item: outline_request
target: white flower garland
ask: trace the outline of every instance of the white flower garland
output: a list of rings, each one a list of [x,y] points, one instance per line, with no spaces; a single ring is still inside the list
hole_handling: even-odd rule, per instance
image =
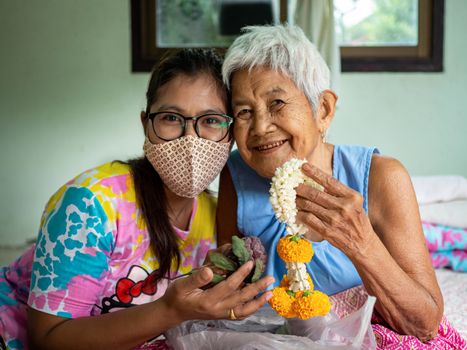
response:
[[[286,230],[289,235],[298,235],[303,236],[307,230],[305,226],[301,224],[296,224],[295,220],[297,215],[296,200],[296,193],[295,188],[301,184],[305,183],[321,191],[323,190],[323,187],[313,180],[303,174],[301,170],[302,165],[308,161],[293,158],[275,170],[275,174],[272,180],[270,191],[270,202],[278,220],[286,224]],[[296,292],[311,289],[307,278],[306,265],[303,263],[295,263],[286,263],[287,275],[289,282],[289,290]]]
[[[295,293],[298,291],[310,290],[310,286],[309,282],[307,278],[307,272],[305,263],[291,262],[286,262],[287,275],[287,279],[289,282],[289,290],[291,290]]]
[[[293,158],[275,170],[275,174],[272,180],[270,191],[270,202],[275,213],[277,219],[287,225],[287,233],[292,234],[290,235],[297,234],[303,235],[306,231],[305,227],[301,224],[297,225],[295,222],[295,218],[297,213],[296,204],[296,195],[295,188],[300,184],[305,183],[322,191],[323,187],[310,178],[304,175],[301,169],[302,165],[308,161],[304,160]]]

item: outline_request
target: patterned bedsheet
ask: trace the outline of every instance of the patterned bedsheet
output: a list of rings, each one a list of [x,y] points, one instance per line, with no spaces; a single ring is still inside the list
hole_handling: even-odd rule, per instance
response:
[[[457,272],[447,269],[436,269],[435,272],[441,289],[443,294],[445,307],[444,314],[451,323],[466,340],[467,338],[467,273]]]

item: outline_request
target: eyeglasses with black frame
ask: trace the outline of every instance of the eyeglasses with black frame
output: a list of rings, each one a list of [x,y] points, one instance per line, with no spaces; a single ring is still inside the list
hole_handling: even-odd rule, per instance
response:
[[[194,129],[198,137],[212,141],[219,142],[229,135],[230,126],[233,122],[233,118],[227,115],[218,113],[208,113],[198,116],[190,117],[186,117],[179,113],[166,111],[159,111],[161,112],[149,113],[148,118],[152,123],[153,130],[157,137],[165,141],[171,141],[185,135],[187,121],[192,119],[193,123]]]

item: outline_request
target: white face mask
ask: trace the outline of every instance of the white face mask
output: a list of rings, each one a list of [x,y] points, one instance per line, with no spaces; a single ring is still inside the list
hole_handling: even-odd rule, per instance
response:
[[[229,156],[231,143],[216,142],[193,136],[184,136],[177,139],[159,144],[152,144],[147,137],[144,144],[143,149],[147,158],[162,179],[165,185],[174,193],[182,197],[193,198],[206,189],[220,172],[225,164]]]

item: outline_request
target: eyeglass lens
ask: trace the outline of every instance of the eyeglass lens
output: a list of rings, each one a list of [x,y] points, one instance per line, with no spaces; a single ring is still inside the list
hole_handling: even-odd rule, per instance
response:
[[[214,114],[207,114],[196,118],[194,125],[195,131],[198,136],[202,138],[214,141],[220,141],[226,136],[229,130],[230,122],[225,116]],[[184,135],[187,121],[183,116],[175,113],[167,113],[163,112],[155,115],[153,119],[153,125],[154,131],[159,138],[166,140],[172,140]]]

